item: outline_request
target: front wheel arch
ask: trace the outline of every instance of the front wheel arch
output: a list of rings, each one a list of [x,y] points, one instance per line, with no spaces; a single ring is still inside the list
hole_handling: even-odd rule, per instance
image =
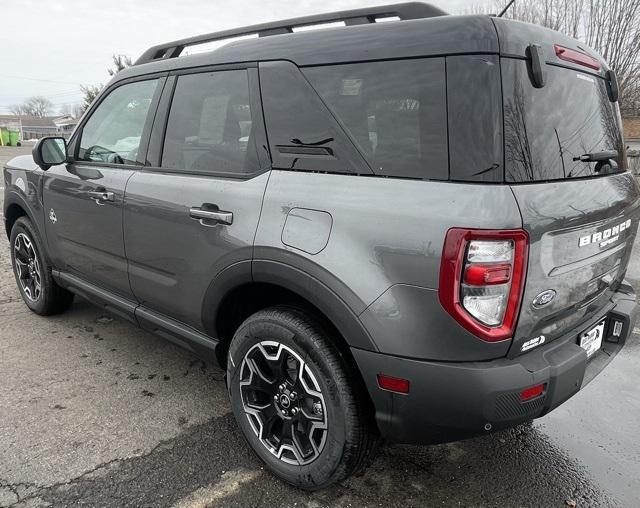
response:
[[[16,203],[12,203],[6,208],[5,213],[5,229],[8,240],[10,237],[12,228],[15,223],[19,218],[24,216],[28,217],[31,221],[33,223],[32,219],[27,212],[21,205]]]

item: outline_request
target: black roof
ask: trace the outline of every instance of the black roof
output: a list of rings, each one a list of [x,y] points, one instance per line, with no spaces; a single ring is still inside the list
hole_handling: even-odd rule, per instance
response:
[[[150,48],[137,60],[136,64],[146,63],[153,60],[178,57],[185,47],[247,35],[255,35],[262,37],[293,33],[295,29],[334,22],[341,22],[347,26],[376,23],[381,20],[395,18],[400,20],[421,19],[447,15],[447,13],[432,5],[416,2],[405,3],[333,12],[266,23],[206,34],[165,43]]]
[[[162,58],[135,65],[118,73],[117,80],[141,74],[165,71],[188,67],[270,60],[290,60],[300,66],[349,62],[367,60],[468,53],[498,53],[497,34],[490,17],[479,15],[469,16],[447,16],[321,29],[235,41],[210,52],[176,58]]]
[[[289,60],[300,66],[330,64],[372,60],[478,53],[525,57],[526,47],[532,43],[542,44],[547,56],[547,62],[559,62],[553,50],[553,44],[558,43],[587,53],[603,61],[597,53],[575,40],[554,31],[535,25],[482,15],[451,16],[436,8],[426,4],[409,3],[314,16],[230,30],[171,42],[152,47],[143,54],[134,65],[118,73],[112,82],[140,75],[192,67],[275,60]],[[176,58],[185,47],[251,33],[258,34],[256,38],[232,41],[213,51]],[[291,27],[309,25],[336,19],[344,20],[347,26],[297,32],[293,32]],[[398,11],[401,20],[377,23],[371,12],[392,13]],[[601,72],[607,69],[605,64]]]

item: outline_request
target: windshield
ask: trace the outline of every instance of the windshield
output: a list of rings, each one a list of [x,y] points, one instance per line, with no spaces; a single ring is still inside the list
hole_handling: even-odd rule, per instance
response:
[[[527,182],[575,178],[609,174],[624,170],[626,166],[617,105],[609,101],[604,79],[572,69],[547,65],[547,81],[543,88],[533,88],[527,72],[526,60],[502,59],[505,126],[505,176],[507,182]]]

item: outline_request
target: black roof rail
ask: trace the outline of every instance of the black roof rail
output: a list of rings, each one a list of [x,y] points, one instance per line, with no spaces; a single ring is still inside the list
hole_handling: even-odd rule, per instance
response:
[[[174,41],[154,46],[145,51],[134,63],[138,65],[156,60],[178,57],[186,47],[231,38],[256,34],[260,37],[283,34],[292,33],[294,27],[301,27],[327,23],[343,21],[347,26],[371,23],[375,23],[376,19],[388,17],[397,17],[401,20],[419,19],[447,15],[445,11],[431,5],[417,2],[399,4],[348,10],[296,18],[206,34]]]

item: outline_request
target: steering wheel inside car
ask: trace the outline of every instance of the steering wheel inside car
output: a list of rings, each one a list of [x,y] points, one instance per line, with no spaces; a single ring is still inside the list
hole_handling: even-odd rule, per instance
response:
[[[99,145],[94,145],[85,150],[85,158],[88,160],[113,164],[125,164],[121,156],[115,152]]]

